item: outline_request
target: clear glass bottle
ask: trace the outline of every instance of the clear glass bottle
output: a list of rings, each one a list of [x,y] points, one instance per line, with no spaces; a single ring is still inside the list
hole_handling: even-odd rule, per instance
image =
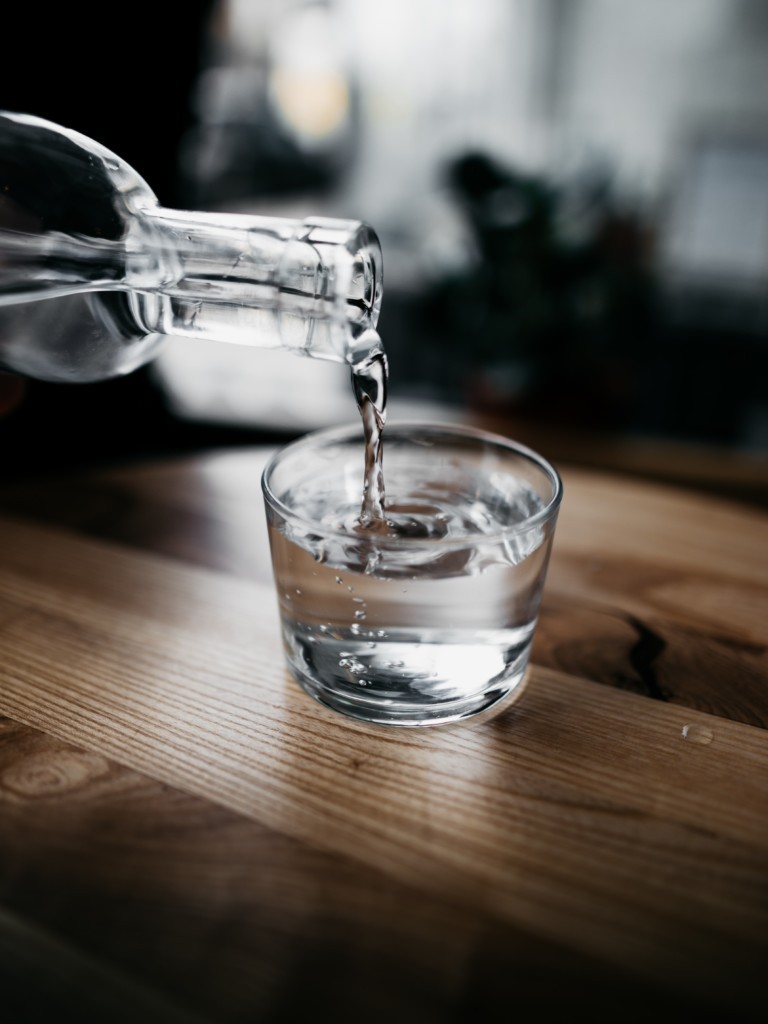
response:
[[[312,357],[351,362],[356,339],[377,325],[382,293],[382,257],[375,231],[360,222],[321,218],[301,221],[235,214],[188,212],[162,208],[146,182],[118,156],[81,134],[29,115],[0,112],[0,369],[44,380],[79,382],[100,380],[128,373],[150,360],[169,335],[210,339],[262,347],[281,347]]]

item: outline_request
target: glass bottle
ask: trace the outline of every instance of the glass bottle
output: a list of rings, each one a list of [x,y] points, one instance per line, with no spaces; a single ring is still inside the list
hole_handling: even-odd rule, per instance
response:
[[[0,112],[0,369],[50,381],[92,382],[128,373],[152,359],[167,336],[210,339],[262,347],[282,347],[310,357],[351,362],[356,339],[377,324],[382,292],[382,258],[376,232],[360,222],[325,218],[300,220],[221,213],[188,212],[162,208],[146,182],[118,156],[81,134],[30,115]]]

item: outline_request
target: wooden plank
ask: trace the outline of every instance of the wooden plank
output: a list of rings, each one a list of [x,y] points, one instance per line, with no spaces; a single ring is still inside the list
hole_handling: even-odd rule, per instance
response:
[[[600,430],[564,429],[562,425],[552,426],[525,417],[492,415],[476,410],[467,419],[475,425],[510,436],[565,464],[615,474],[691,488],[700,494],[707,493],[752,503],[757,507],[768,509],[768,454],[763,450],[748,450],[732,445],[720,445],[665,437],[637,436]]]
[[[299,691],[283,670],[272,588],[53,531],[7,522],[0,599],[16,610],[1,621],[0,713],[247,817],[315,848],[343,856],[436,898],[445,898],[643,978],[747,1012],[760,983],[768,929],[768,738],[763,731],[536,667],[521,701],[495,720],[416,734],[371,729],[327,712]]]
[[[272,577],[259,476],[270,454],[269,449],[250,449],[149,463],[75,476],[16,482],[0,486],[0,508],[12,516],[64,527],[91,536],[146,550],[243,577],[270,582]]]
[[[335,1020],[450,1021],[497,1008],[513,983],[517,1013],[567,1012],[575,985],[582,1005],[602,1014],[620,1013],[628,1001],[638,1020],[707,1007],[699,998],[682,999],[666,986],[641,984],[634,975],[542,939],[481,912],[398,883],[354,861],[314,849],[209,802],[168,787],[95,754],[7,720],[0,720],[0,897],[0,974],[3,1010],[15,1020],[69,1018],[76,1008],[78,1020],[213,1021],[271,1019],[332,1006]],[[551,982],[542,985],[542,964]]]
[[[317,851],[222,808],[125,769],[99,755],[5,720],[0,720],[0,896],[7,910],[0,913],[0,946],[7,937],[7,955],[0,960],[4,1007],[11,990],[21,1000],[34,972],[44,987],[46,1009],[87,1011],[113,997],[141,1019],[174,1020],[170,1000],[175,1000],[178,1016],[222,1020],[267,1014],[272,1005],[285,1013],[304,998],[332,1000],[344,1019],[351,1019],[352,999],[400,1012],[417,1007],[423,1020],[440,1020],[462,985],[461,965],[484,923],[476,912],[439,903],[348,860]],[[78,985],[86,985],[91,999],[77,1004]],[[300,990],[291,995],[299,964],[303,964]],[[329,962],[334,945],[344,949],[344,956]],[[156,992],[154,1008],[144,990]]]
[[[757,586],[765,586],[768,567],[768,514],[733,502],[688,492],[671,487],[638,482],[627,478],[570,470],[563,473],[565,487],[563,505],[555,542],[572,554],[583,554],[598,562],[609,557],[629,558],[632,563],[648,562],[654,566],[678,569],[687,573],[698,571],[711,577],[750,582]]]

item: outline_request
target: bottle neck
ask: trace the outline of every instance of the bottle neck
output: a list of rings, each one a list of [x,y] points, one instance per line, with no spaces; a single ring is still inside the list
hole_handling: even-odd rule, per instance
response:
[[[144,302],[143,311],[149,329],[168,334],[181,334],[266,347],[285,347],[312,356],[349,362],[356,337],[377,325],[382,293],[382,257],[376,233],[361,222],[318,218],[301,220],[215,213],[200,213],[149,207],[141,211],[127,237],[126,284],[133,290],[156,294],[157,302]]]

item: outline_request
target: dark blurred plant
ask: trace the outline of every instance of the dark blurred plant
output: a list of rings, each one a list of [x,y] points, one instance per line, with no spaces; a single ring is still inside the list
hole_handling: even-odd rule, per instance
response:
[[[649,267],[647,233],[640,220],[617,209],[608,176],[599,171],[558,187],[539,177],[524,175],[481,154],[466,154],[448,168],[449,185],[474,237],[479,258],[472,270],[439,281],[424,298],[422,309],[445,359],[450,359],[466,386],[474,383],[485,401],[535,407],[551,415],[572,416],[576,410],[582,418],[620,417],[631,387],[632,365],[645,344],[654,316],[654,285]]]

